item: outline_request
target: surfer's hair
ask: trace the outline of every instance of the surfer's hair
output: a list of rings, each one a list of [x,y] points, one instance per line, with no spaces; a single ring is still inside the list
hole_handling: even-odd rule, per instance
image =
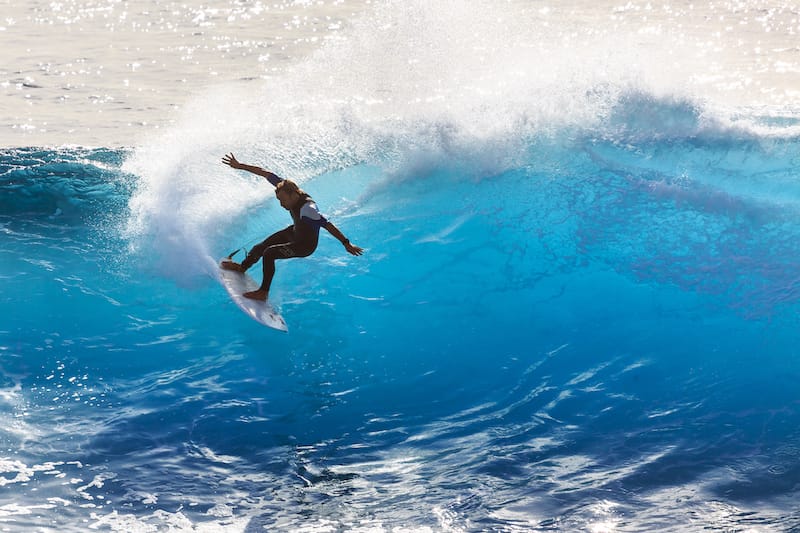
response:
[[[285,190],[288,192],[294,192],[302,196],[308,196],[294,181],[286,179],[278,183],[275,190],[276,196],[280,191]]]

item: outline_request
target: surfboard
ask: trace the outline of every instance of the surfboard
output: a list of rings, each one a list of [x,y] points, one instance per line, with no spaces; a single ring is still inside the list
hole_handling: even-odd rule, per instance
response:
[[[262,324],[271,328],[282,331],[288,331],[288,328],[282,316],[268,302],[249,299],[244,297],[243,293],[256,290],[260,287],[253,278],[247,274],[220,268],[220,280],[235,304],[245,313],[253,319]]]

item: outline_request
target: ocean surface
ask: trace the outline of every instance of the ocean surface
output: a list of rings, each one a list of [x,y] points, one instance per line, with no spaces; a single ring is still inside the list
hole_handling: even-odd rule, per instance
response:
[[[800,11],[793,2],[397,1],[174,2],[101,0],[0,2],[0,470],[0,532],[247,532],[496,532],[800,531]],[[326,233],[313,257],[279,262],[271,298],[288,323],[288,334],[265,328],[238,310],[217,280],[216,260],[234,249],[249,246],[291,222],[266,181],[220,163],[229,154],[302,183],[325,213],[366,254],[354,258]]]

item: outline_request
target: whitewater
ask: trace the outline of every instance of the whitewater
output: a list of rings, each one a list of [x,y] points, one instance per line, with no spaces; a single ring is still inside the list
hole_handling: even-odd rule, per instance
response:
[[[800,531],[800,355],[797,338],[800,303],[800,10],[781,0],[701,3],[474,1],[186,2],[78,0],[0,5],[0,405],[0,531],[404,532],[409,531],[726,531]],[[287,322],[289,333],[267,329],[240,312],[218,282],[216,260],[237,248],[250,246],[291,222],[267,181],[221,164],[226,153],[298,182],[365,255],[352,258],[327,234],[312,257],[279,262],[270,297]]]

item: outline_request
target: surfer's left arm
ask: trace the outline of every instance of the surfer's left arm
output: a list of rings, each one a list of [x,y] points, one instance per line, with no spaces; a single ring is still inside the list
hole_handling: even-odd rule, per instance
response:
[[[353,245],[335,225],[331,222],[327,221],[323,227],[335,238],[340,241],[348,252],[349,253],[355,256],[359,256],[363,254],[363,248]]]

